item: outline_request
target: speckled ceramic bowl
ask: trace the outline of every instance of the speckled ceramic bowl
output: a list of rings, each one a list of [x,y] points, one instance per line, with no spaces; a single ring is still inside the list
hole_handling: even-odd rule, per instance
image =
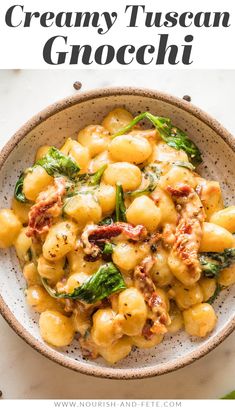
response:
[[[10,207],[15,182],[21,171],[31,164],[36,150],[40,145],[48,144],[60,146],[68,136],[76,136],[78,130],[89,124],[101,122],[103,117],[114,107],[124,106],[134,114],[147,110],[153,113],[171,118],[174,124],[185,130],[188,134],[199,146],[203,154],[203,163],[200,167],[199,172],[206,177],[217,180],[221,183],[226,204],[234,204],[235,170],[234,164],[235,158],[235,139],[215,120],[190,103],[159,92],[140,89],[120,88],[97,90],[72,96],[50,106],[27,122],[11,139],[2,151],[0,161],[0,180],[1,192],[0,207]],[[215,304],[215,309],[218,315],[218,323],[216,328],[210,336],[201,340],[188,337],[184,332],[171,336],[166,336],[162,344],[152,349],[146,350],[133,350],[129,356],[114,366],[110,366],[101,359],[94,361],[85,361],[82,357],[76,340],[68,348],[57,350],[44,343],[39,335],[38,324],[38,316],[26,305],[24,294],[25,284],[14,250],[0,251],[0,307],[1,313],[15,331],[29,344],[44,355],[58,363],[71,369],[94,376],[125,379],[130,378],[140,378],[158,375],[175,370],[190,363],[204,355],[214,348],[231,333],[235,326],[235,291],[234,287],[222,292]]]

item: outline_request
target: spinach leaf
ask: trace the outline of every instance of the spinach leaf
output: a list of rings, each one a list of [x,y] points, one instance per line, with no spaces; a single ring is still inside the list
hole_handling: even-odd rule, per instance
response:
[[[35,166],[38,165],[42,166],[50,176],[57,176],[62,175],[66,176],[72,180],[76,178],[80,170],[80,168],[73,159],[68,156],[65,155],[56,148],[55,147],[51,147],[47,154],[42,158],[35,163]]]
[[[222,397],[220,398],[222,399],[226,399],[235,400],[235,390]]]
[[[126,209],[124,201],[124,196],[123,189],[121,184],[117,183],[116,186],[116,205],[115,212],[116,210],[115,219],[117,223],[119,221],[126,222]]]
[[[114,218],[111,216],[107,216],[98,223],[99,226],[103,226],[110,225],[114,223]]]
[[[214,293],[207,301],[207,303],[212,304],[213,304],[213,303],[219,294],[221,292],[222,288],[218,283],[217,285]]]
[[[204,276],[210,278],[218,277],[221,268],[218,262],[212,259],[206,255],[200,253],[199,258],[200,263]]]
[[[235,248],[228,248],[221,252],[206,252],[202,253],[199,255],[199,259],[204,276],[211,278],[216,277],[218,277],[220,271],[228,267],[233,263],[235,262]]]
[[[125,194],[132,197],[136,197],[141,195],[148,194],[154,191],[158,183],[161,174],[161,170],[155,163],[149,165],[143,169],[144,177],[144,178],[148,180],[148,185],[144,188],[133,191],[129,191]]]
[[[31,262],[33,258],[33,253],[31,247],[27,250],[27,257],[28,261],[30,261]]]
[[[188,137],[185,132],[172,125],[171,119],[167,118],[156,116],[148,112],[144,112],[135,117],[128,125],[123,128],[113,135],[113,138],[117,136],[122,135],[129,132],[137,123],[144,119],[148,119],[155,127],[158,131],[162,139],[170,146],[178,150],[184,150],[187,154],[194,165],[199,165],[202,161],[201,153],[198,148]]]
[[[67,183],[66,190],[66,198],[72,197],[82,192],[80,191],[82,187],[87,186],[88,190],[86,191],[83,190],[82,193],[84,194],[88,193],[92,193],[92,190],[88,187],[95,188],[100,184],[100,183],[102,176],[104,172],[108,165],[104,165],[98,169],[95,173],[87,173],[79,175],[78,175],[74,181],[70,181]]]
[[[195,167],[192,163],[184,161],[176,161],[171,164],[173,165],[183,167],[188,169],[192,171],[196,170],[195,169]]]
[[[25,175],[24,171],[20,176],[16,183],[14,191],[14,196],[16,200],[22,203],[27,203],[29,202],[25,196],[23,192],[23,184],[25,176]]]
[[[102,254],[107,255],[111,255],[113,253],[114,245],[112,243],[108,242],[106,242],[104,246],[104,248],[102,252]]]
[[[89,185],[94,186],[99,185],[104,172],[107,167],[106,163],[105,165],[104,165],[98,169],[95,173],[91,174],[90,173]]]
[[[87,173],[79,175],[77,182],[83,183],[90,186],[95,186],[100,184],[101,179],[104,172],[107,167],[106,163],[105,165],[101,166],[95,173]]]
[[[50,295],[55,298],[79,299],[88,304],[94,303],[105,298],[114,293],[126,288],[126,286],[122,276],[120,272],[113,263],[110,262],[101,266],[97,272],[93,275],[84,283],[80,286],[74,289],[73,293],[58,293],[53,289],[49,286],[46,279],[42,279],[42,282],[45,288]]]

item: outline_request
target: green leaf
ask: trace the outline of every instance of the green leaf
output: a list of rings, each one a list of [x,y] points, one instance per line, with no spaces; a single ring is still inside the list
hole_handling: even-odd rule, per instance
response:
[[[98,223],[99,226],[104,226],[113,224],[114,220],[115,219],[111,216],[107,216]]]
[[[222,289],[222,288],[218,283],[217,285],[214,293],[207,301],[207,303],[212,304],[213,304],[216,299],[221,291]]]
[[[25,176],[25,175],[24,171],[20,176],[17,182],[16,183],[14,191],[14,196],[16,200],[22,203],[27,203],[29,202],[25,196],[23,192],[23,184]]]
[[[222,397],[220,398],[223,399],[235,400],[235,390]]]
[[[194,165],[192,163],[184,161],[176,161],[172,163],[173,165],[183,167],[188,169],[192,171],[196,170],[195,169]]]
[[[79,182],[82,184],[91,186],[95,186],[99,185],[104,172],[107,167],[107,165],[106,164],[101,167],[94,173],[86,173],[79,175],[77,182]]]
[[[95,173],[91,174],[90,175],[89,185],[94,186],[99,185],[104,172],[107,167],[106,163],[105,165],[104,165],[98,169]]]
[[[183,131],[176,127],[172,127],[171,132],[171,136],[166,137],[165,142],[170,146],[178,150],[182,149],[181,150],[185,151],[191,161],[195,166],[199,165],[202,161],[201,153],[200,152],[198,148],[187,136]]]
[[[146,194],[149,194],[154,191],[158,183],[161,174],[161,170],[155,163],[149,165],[143,169],[144,177],[148,181],[148,185],[144,188],[133,191],[129,191],[125,194],[131,197],[135,197]]]
[[[74,289],[73,293],[58,293],[53,289],[49,286],[46,279],[42,279],[43,285],[47,291],[52,297],[56,298],[73,299],[77,299],[81,300],[86,303],[91,304],[103,299],[114,293],[122,290],[126,288],[126,286],[122,276],[120,272],[112,262],[106,264],[101,266],[97,272],[93,275],[84,283],[80,286]]]
[[[184,150],[187,154],[193,164],[196,165],[201,164],[202,160],[201,154],[197,146],[188,137],[185,132],[176,127],[172,125],[171,120],[167,118],[155,116],[148,112],[144,112],[139,115],[132,120],[128,125],[123,128],[117,133],[113,135],[113,139],[117,136],[122,135],[127,133],[139,122],[144,119],[148,119],[155,127],[158,131],[162,139],[170,146],[178,150]]]
[[[231,264],[235,262],[235,248],[227,248],[221,253],[212,253],[214,258],[215,259],[220,262],[223,266],[223,268],[229,267]]]
[[[73,159],[68,156],[65,155],[56,148],[55,147],[51,147],[47,154],[42,158],[35,163],[35,166],[39,165],[43,167],[50,176],[58,176],[62,175],[66,176],[72,180],[76,178],[80,170],[80,168]]]
[[[206,252],[202,253],[199,255],[199,259],[204,276],[212,278],[214,277],[218,277],[220,271],[228,267],[233,263],[235,262],[235,248],[228,248],[221,252]]]
[[[116,186],[116,206],[115,210],[116,212],[115,219],[117,223],[119,221],[126,222],[126,209],[124,201],[124,196],[123,189],[121,184],[117,183]]]
[[[96,188],[100,183],[102,176],[104,172],[107,167],[107,165],[106,164],[101,167],[94,173],[87,173],[79,175],[76,177],[75,181],[67,181],[66,191],[66,198],[69,198],[74,196],[81,192],[81,188],[87,187],[87,191],[82,190],[82,193],[85,194],[91,193],[93,192],[93,188]]]
[[[112,254],[114,249],[114,245],[112,243],[108,242],[106,242],[104,248],[102,252],[105,255],[110,255]]]
[[[200,254],[199,257],[200,264],[203,272],[204,276],[210,278],[217,278],[221,269],[221,267],[217,261],[215,261],[206,255],[204,254]]]
[[[27,257],[28,261],[30,261],[31,262],[33,258],[33,255],[31,247],[27,250]]]

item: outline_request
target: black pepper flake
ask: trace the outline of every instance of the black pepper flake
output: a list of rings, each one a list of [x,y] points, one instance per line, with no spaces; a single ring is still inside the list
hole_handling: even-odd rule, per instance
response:
[[[82,86],[82,83],[78,81],[75,81],[73,85],[74,89],[76,90],[80,90]]]
[[[152,252],[156,252],[157,248],[157,245],[156,244],[152,244],[150,248]]]
[[[185,101],[191,102],[191,97],[188,95],[184,95],[183,98]]]

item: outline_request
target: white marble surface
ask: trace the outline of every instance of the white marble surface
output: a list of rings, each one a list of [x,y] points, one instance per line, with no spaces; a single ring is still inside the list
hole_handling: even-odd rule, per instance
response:
[[[172,399],[176,398],[185,399],[217,398],[235,388],[235,332],[231,336],[212,352],[205,357],[185,368],[167,375],[143,380],[126,381],[104,380],[82,375],[61,367],[45,358],[31,348],[14,333],[0,316],[0,388],[5,399],[54,398],[60,399],[105,398],[133,399],[144,398],[148,399],[159,398]],[[82,70],[60,71],[0,71],[0,147],[2,147],[12,134],[31,116],[52,102],[76,92],[73,88],[73,82],[77,80],[81,81],[85,90],[102,86],[112,86],[127,85],[154,88],[171,93],[179,97],[188,94],[192,97],[192,102],[214,116],[235,135],[234,107],[235,71],[136,71],[86,71]]]

